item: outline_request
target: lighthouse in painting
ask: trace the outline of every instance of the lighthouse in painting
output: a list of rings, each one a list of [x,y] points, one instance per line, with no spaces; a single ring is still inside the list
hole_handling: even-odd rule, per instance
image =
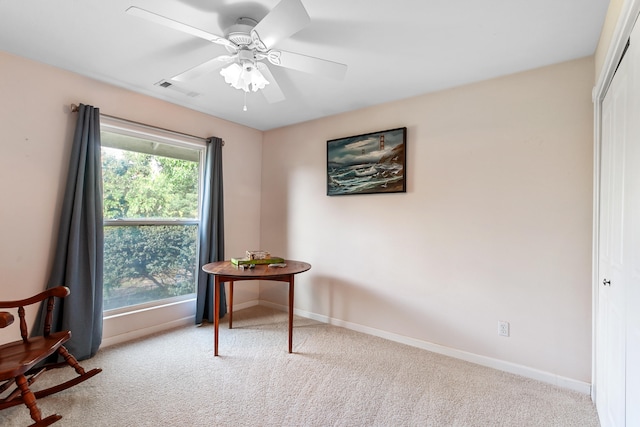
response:
[[[380,151],[383,151],[384,149],[384,138],[385,138],[384,134],[381,134],[379,137],[379,142],[380,148],[379,146]]]

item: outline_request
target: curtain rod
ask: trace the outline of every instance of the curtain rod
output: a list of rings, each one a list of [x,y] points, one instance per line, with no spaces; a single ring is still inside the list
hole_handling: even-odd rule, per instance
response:
[[[155,126],[151,126],[156,128],[161,130],[175,134],[189,137],[198,139],[206,142],[208,138],[205,138],[189,134]],[[109,115],[103,114],[101,112],[101,115],[109,118],[126,122],[142,126],[150,126],[149,125],[142,123]],[[71,104],[70,107],[72,113],[75,113],[79,111],[79,106],[76,104]],[[226,145],[224,139],[222,142],[222,146]]]

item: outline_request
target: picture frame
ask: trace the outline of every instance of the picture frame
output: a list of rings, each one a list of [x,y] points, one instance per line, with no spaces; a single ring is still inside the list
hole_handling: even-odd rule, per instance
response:
[[[327,196],[387,193],[406,193],[406,139],[407,127],[392,129],[335,139],[327,140]]]

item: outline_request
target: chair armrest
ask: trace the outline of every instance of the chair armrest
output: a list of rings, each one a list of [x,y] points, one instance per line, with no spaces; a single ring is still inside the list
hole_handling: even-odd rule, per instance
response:
[[[11,313],[7,312],[0,312],[0,328],[2,328],[6,327],[10,325],[14,322],[14,317]]]
[[[22,307],[30,305],[44,300],[50,297],[57,297],[61,298],[65,297],[69,295],[70,291],[67,287],[61,286],[57,286],[59,287],[52,288],[38,294],[29,298],[21,300],[9,301],[0,301],[0,308],[9,308]]]

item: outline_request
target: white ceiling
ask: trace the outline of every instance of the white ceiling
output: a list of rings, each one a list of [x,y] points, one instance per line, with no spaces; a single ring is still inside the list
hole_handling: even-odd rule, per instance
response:
[[[198,97],[190,97],[178,91],[154,85],[218,55],[227,54],[224,47],[125,13],[128,7],[137,6],[220,36],[239,17],[249,17],[260,21],[280,0],[0,0],[0,50],[15,54],[261,130],[265,130],[543,66],[594,54],[609,1],[601,0],[301,0],[312,20],[310,25],[273,47],[346,64],[349,68],[343,82],[274,66],[269,66],[287,98],[281,102],[269,105],[259,92],[247,95],[248,112],[243,111],[244,93],[227,85],[217,71],[187,83],[177,83],[173,88],[200,93]]]

